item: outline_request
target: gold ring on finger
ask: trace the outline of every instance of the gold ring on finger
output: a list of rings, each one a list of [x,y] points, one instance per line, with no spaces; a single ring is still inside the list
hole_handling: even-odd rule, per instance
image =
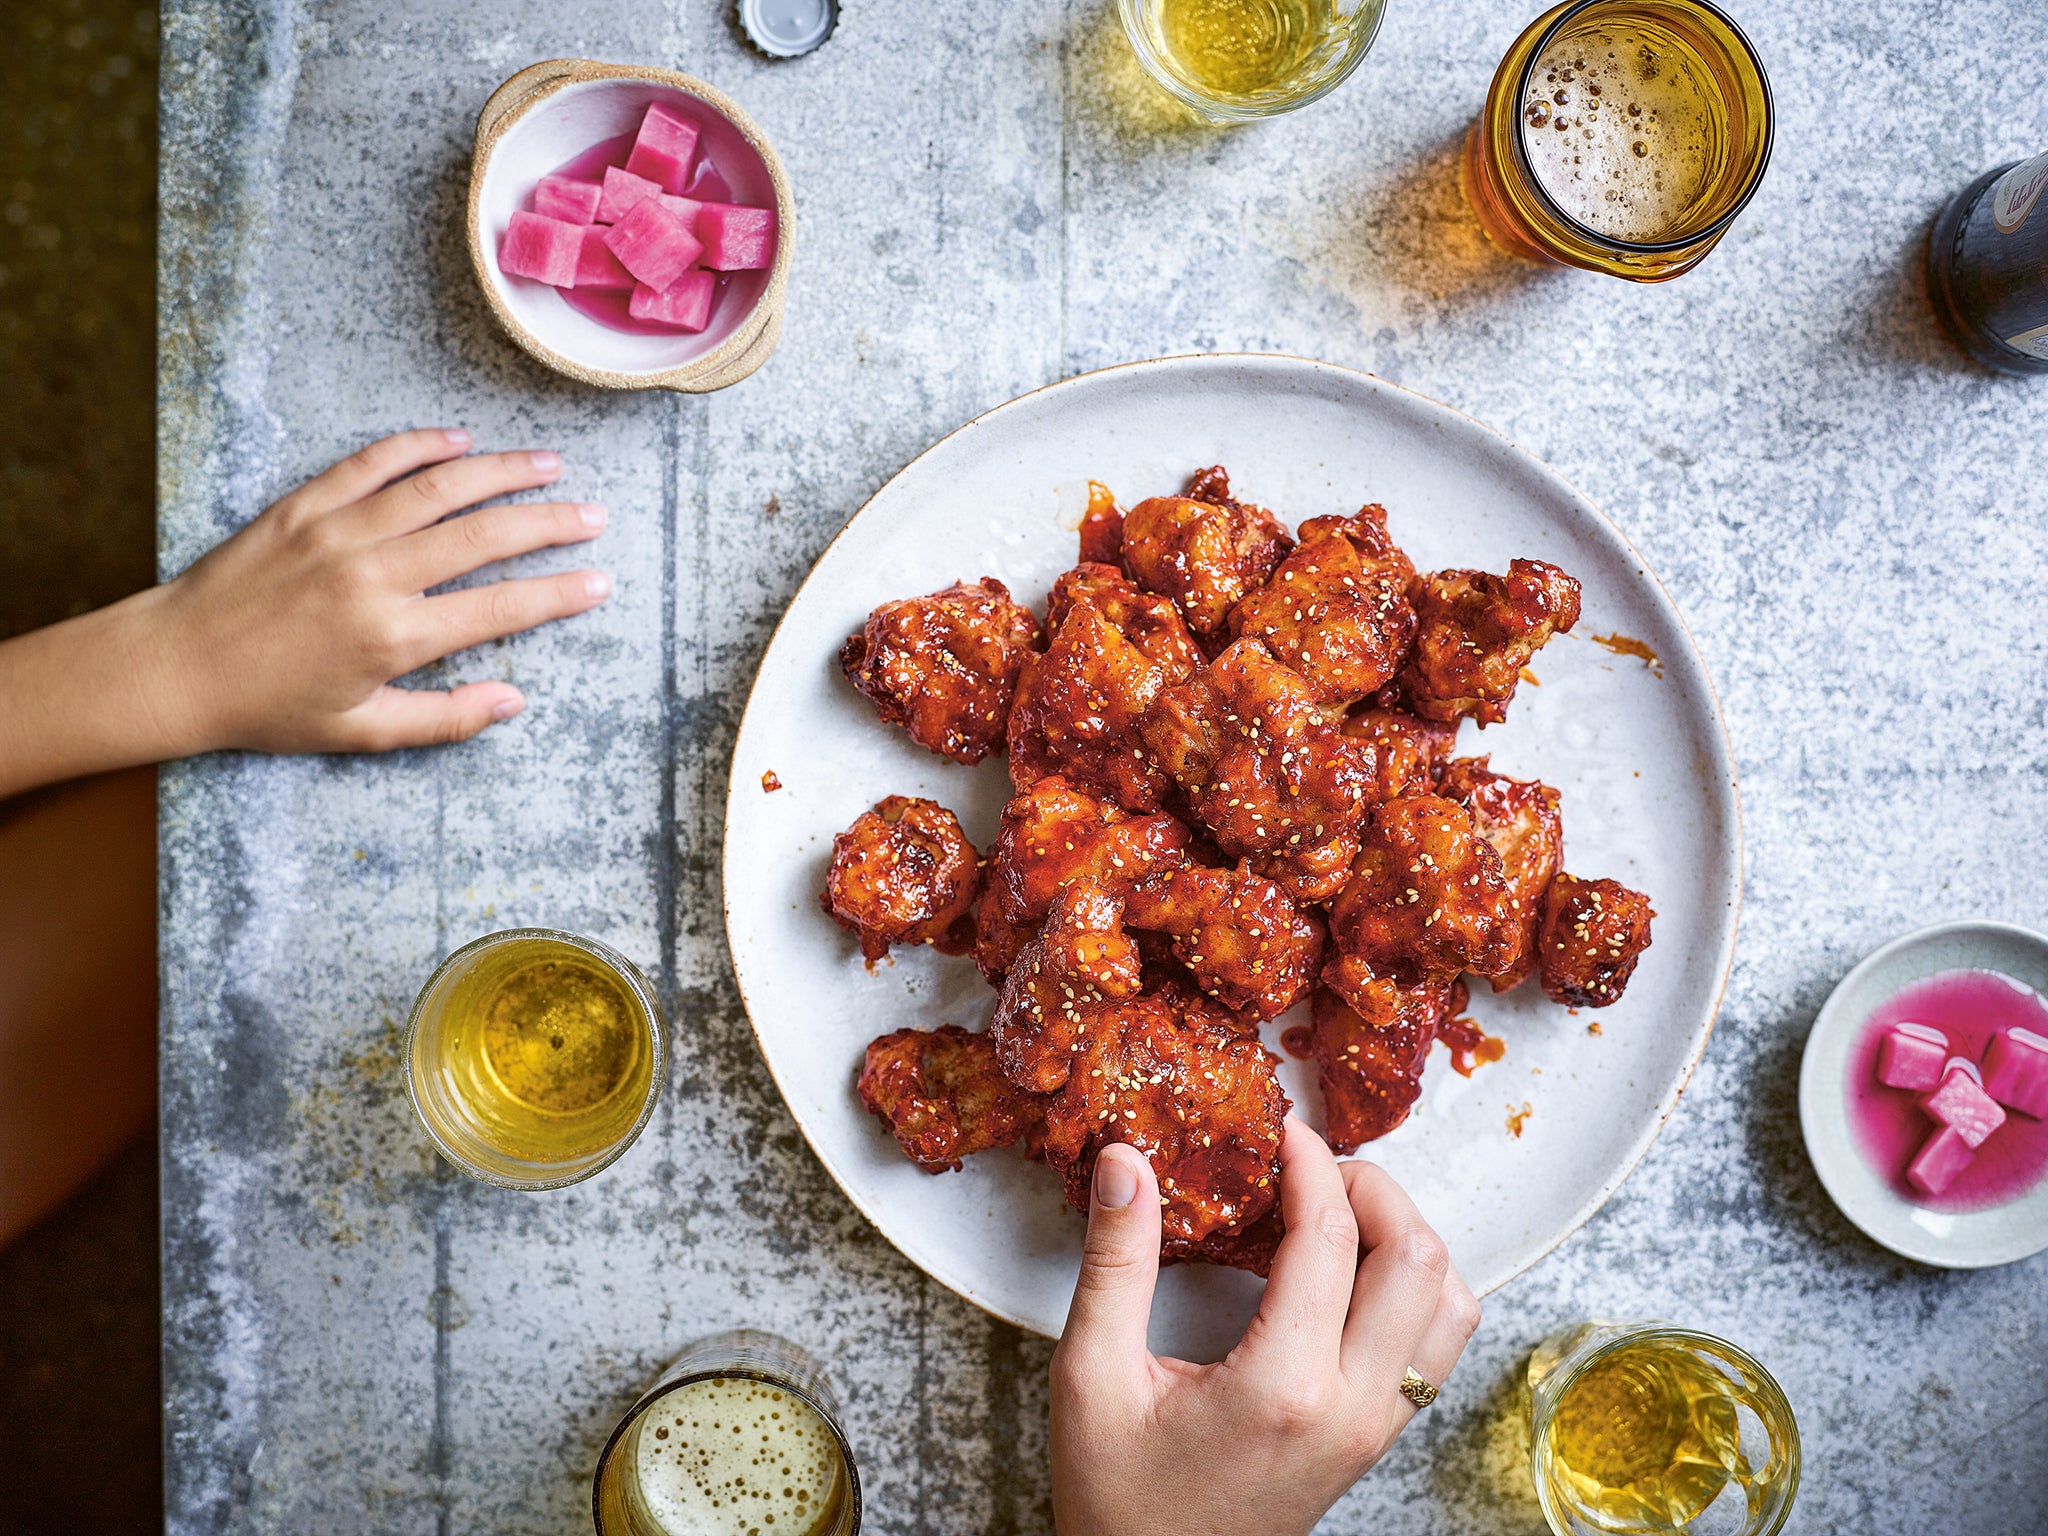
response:
[[[1429,1407],[1439,1395],[1439,1388],[1426,1380],[1410,1366],[1405,1372],[1399,1387],[1400,1393],[1419,1409]]]

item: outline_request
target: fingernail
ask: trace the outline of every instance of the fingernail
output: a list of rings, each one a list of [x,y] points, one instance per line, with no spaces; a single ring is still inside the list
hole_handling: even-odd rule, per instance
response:
[[[594,571],[585,574],[586,595],[593,600],[602,600],[611,592],[612,580],[607,573]]]
[[[459,447],[465,447],[472,441],[472,435],[468,430],[459,428],[444,429],[444,436],[451,445]]]
[[[559,471],[562,466],[562,460],[559,454],[546,450],[540,450],[529,453],[530,460],[535,470],[542,473],[553,473]]]
[[[524,699],[516,697],[501,700],[492,708],[492,718],[494,722],[504,721],[520,713],[524,707]]]
[[[1131,1204],[1138,1192],[1138,1179],[1123,1156],[1098,1155],[1092,1190],[1096,1204],[1103,1209],[1121,1209]]]
[[[604,526],[606,519],[606,510],[603,506],[595,504],[578,504],[578,514],[585,527],[598,530]]]

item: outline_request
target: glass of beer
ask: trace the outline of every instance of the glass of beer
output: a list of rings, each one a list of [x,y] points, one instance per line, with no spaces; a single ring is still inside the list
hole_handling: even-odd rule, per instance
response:
[[[1712,250],[1760,184],[1773,142],[1773,105],[1763,66],[1739,27],[1705,0],[1572,0],[1545,13],[1517,39],[1495,74],[1484,109],[1468,136],[1461,168],[1467,197],[1489,237],[1516,255],[1645,282],[1669,280],[1692,268]]]
[[[1683,1532],[1696,1536],[1774,1536],[1790,1516],[1800,1477],[1800,1441],[1792,1411],[1777,1383],[1753,1358],[1731,1344],[1703,1333],[1659,1323],[1584,1323],[1552,1335],[1536,1348],[1529,1365],[1532,1470],[1539,1501],[1556,1536]]]
[[[1217,122],[1249,121],[1277,115],[1316,101],[1341,84],[1369,52],[1383,16],[1385,0],[1119,0],[1119,15],[1138,59],[1155,81],[1198,116]]]
[[[601,1453],[593,1481],[593,1517],[598,1536],[854,1536],[861,1526],[862,1498],[858,1472],[834,1392],[817,1363],[800,1347],[765,1331],[737,1330],[696,1341],[671,1363],[625,1415]]]
[[[479,938],[446,957],[418,996],[408,1022],[405,1046],[406,1087],[420,1119],[443,1155],[473,1177],[507,1189],[542,1190],[577,1182],[607,1167],[633,1142],[651,1116],[666,1072],[667,1038],[660,1006],[648,981],[628,959],[597,941],[547,928],[507,930]]]

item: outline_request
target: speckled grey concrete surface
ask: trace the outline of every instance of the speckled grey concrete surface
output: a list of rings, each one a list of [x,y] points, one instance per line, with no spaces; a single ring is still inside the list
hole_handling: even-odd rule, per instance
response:
[[[683,1340],[740,1321],[779,1329],[825,1353],[842,1385],[882,1533],[1045,1530],[1043,1342],[1015,1334],[921,1277],[854,1214],[809,1155],[757,1058],[725,961],[717,860],[726,755],[755,663],[778,613],[840,520],[910,455],[975,412],[1066,373],[1167,352],[1243,348],[1307,353],[1370,369],[1489,420],[1561,469],[1610,511],[1672,588],[1720,684],[1744,784],[1750,866],[1741,946],[1720,1024],[1681,1111],[1621,1195],[1556,1254],[1502,1292],[1445,1399],[1327,1519],[1329,1532],[1529,1532],[1540,1525],[1517,1458],[1512,1381],[1534,1339],[1579,1315],[1664,1315],[1734,1335],[1777,1371],[1805,1426],[1807,1481],[1793,1529],[2028,1532],[2048,1524],[2048,1268],[1939,1274],[1878,1251],[1834,1212],[1802,1156],[1793,1089],[1802,1036],[1829,987],[1868,947],[1909,926],[1966,913],[2048,924],[2047,387],[1990,379],[1944,352],[1922,307],[1917,248],[1938,200],[1989,164],[2048,147],[2028,0],[1750,2],[1738,8],[1773,72],[1782,117],[1774,169],[1732,238],[1693,276],[1653,289],[1513,265],[1487,249],[1460,209],[1452,156],[1494,63],[1535,3],[1394,4],[1376,53],[1338,95],[1290,119],[1224,134],[1176,121],[1139,78],[1104,3],[861,0],[819,55],[782,66],[751,58],[713,0],[397,5],[178,0],[164,14],[161,563],[174,572],[282,490],[368,437],[408,424],[459,420],[489,444],[561,447],[571,493],[608,502],[617,597],[598,614],[449,661],[436,676],[516,678],[532,707],[469,747],[379,760],[206,759],[168,772],[163,799],[166,1320],[170,1525],[173,1532],[570,1532],[583,1528],[592,1456],[633,1389]],[[710,399],[601,396],[556,380],[496,335],[468,274],[458,231],[472,117],[495,82],[532,59],[571,54],[682,66],[733,92],[777,140],[797,186],[801,225],[782,350],[755,380]],[[567,1194],[517,1198],[452,1177],[411,1122],[395,1067],[395,1027],[437,956],[480,930],[550,922],[595,933],[645,961],[674,1009],[676,1056],[660,1119],[613,1171]]]

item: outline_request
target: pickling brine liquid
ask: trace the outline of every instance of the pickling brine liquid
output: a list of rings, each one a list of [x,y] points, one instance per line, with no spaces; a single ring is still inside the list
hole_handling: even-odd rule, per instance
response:
[[[1549,1455],[1545,1463],[1555,1501],[1597,1529],[1616,1532],[1676,1531],[1701,1515],[1743,1465],[1737,1409],[1726,1379],[1685,1348],[1666,1343],[1626,1344],[1595,1361],[1567,1387],[1546,1428]]]
[[[1267,93],[1284,94],[1293,86],[1316,76],[1323,66],[1325,49],[1342,38],[1333,0],[1154,0],[1156,21],[1170,67],[1198,91],[1227,97]]]

